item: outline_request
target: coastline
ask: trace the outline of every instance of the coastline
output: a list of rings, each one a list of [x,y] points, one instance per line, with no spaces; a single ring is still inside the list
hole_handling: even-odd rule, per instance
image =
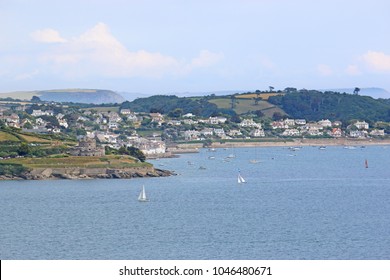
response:
[[[65,179],[69,180],[92,179],[128,179],[135,178],[158,177],[164,177],[176,175],[174,171],[172,171],[154,168],[128,168],[122,169],[100,168],[36,168],[19,175],[0,175],[0,181],[5,180],[50,180]]]
[[[220,148],[243,147],[279,147],[302,146],[358,146],[381,145],[390,145],[390,139],[372,139],[374,138],[366,139],[338,138],[334,138],[330,139],[326,138],[320,139],[289,139],[285,141],[270,141],[248,142],[226,142],[222,143],[218,142],[213,142],[208,148]],[[181,153],[196,152],[196,150],[203,147],[203,143],[188,143],[184,144],[177,144],[177,148],[174,153]]]

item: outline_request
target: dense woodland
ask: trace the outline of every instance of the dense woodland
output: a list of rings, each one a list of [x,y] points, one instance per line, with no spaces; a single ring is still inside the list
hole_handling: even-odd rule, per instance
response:
[[[321,92],[313,90],[301,90],[283,95],[270,97],[269,102],[279,106],[292,118],[300,118],[312,121],[317,121],[321,119],[338,120],[345,122],[358,119],[370,122],[383,121],[390,122],[390,99],[374,99],[371,97],[352,94],[329,92]]]

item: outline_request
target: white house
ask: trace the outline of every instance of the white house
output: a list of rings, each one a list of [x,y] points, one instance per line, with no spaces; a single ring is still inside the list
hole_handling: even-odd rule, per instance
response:
[[[369,133],[371,136],[384,136],[385,134],[384,130],[375,129],[373,130]]]
[[[238,129],[233,129],[231,130],[227,133],[228,135],[233,137],[236,136],[241,136],[242,134],[242,132]]]
[[[200,133],[205,136],[212,136],[214,133],[213,129],[211,128],[204,128]]]
[[[130,115],[132,113],[130,109],[121,109],[120,112],[120,114],[125,115]]]
[[[327,119],[325,121],[324,119],[319,121],[318,120],[318,124],[323,126],[324,127],[332,127],[332,123],[331,121]]]
[[[211,124],[218,124],[222,123],[222,124],[226,122],[227,120],[227,118],[223,117],[209,117],[208,122]]]
[[[198,122],[198,121],[190,119],[184,119],[182,122],[185,124],[190,125],[199,123]]]
[[[242,120],[240,124],[239,125],[239,126],[244,127],[255,127],[261,129],[261,124],[259,124],[253,121],[253,119],[246,119]]]
[[[293,119],[287,119],[289,118],[286,119],[283,121],[285,125],[286,126],[290,127],[294,127],[295,125],[295,120]]]
[[[284,136],[300,136],[301,134],[299,130],[297,129],[287,129],[281,134]]]
[[[195,130],[186,130],[188,131],[184,131],[184,134],[185,140],[198,140],[200,135],[200,132]]]
[[[337,138],[342,136],[342,130],[339,128],[333,128],[331,132],[329,132],[329,135],[333,137]]]
[[[367,135],[368,134],[367,131],[361,130],[353,130],[355,131],[350,131],[349,135],[351,136],[349,137],[356,138],[365,138]]]
[[[226,136],[225,132],[223,128],[215,128],[214,131],[215,135],[221,138],[227,137]]]
[[[46,115],[49,116],[53,116],[53,111],[51,110],[46,111],[38,110],[33,110],[32,114],[31,115],[35,117],[40,116]]]
[[[59,125],[65,128],[69,128],[67,127],[69,126],[66,120],[62,119],[58,119],[58,121]]]
[[[306,124],[306,120],[304,119],[295,119],[295,124],[298,125],[305,125]]]
[[[367,122],[363,121],[359,121],[353,124],[359,129],[369,129],[369,124]]]
[[[272,129],[284,129],[289,127],[283,123],[285,122],[279,121],[274,121],[273,123],[272,121],[271,127],[272,125]]]
[[[251,131],[250,134],[251,136],[256,137],[265,137],[265,133],[263,129],[255,129]]]

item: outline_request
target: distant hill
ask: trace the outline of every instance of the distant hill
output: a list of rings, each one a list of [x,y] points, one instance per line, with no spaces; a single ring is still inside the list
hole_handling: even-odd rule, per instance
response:
[[[34,96],[38,96],[41,100],[46,101],[62,102],[85,103],[99,104],[108,103],[121,103],[126,100],[119,94],[115,92],[110,90],[92,89],[59,89],[57,90],[28,91],[20,92],[1,93],[0,98],[4,98],[9,97],[16,99],[29,100]]]
[[[47,101],[66,102],[85,103],[101,104],[106,103],[121,103],[126,100],[120,95],[110,90],[90,89],[92,90],[78,89],[73,89],[71,90],[57,90],[39,91],[38,95],[42,100]]]
[[[387,99],[390,98],[390,92],[382,88],[372,87],[368,88],[360,88],[359,95],[364,96],[368,96],[372,97],[376,99],[381,98]],[[354,90],[354,88],[341,88],[341,89],[321,90],[322,91],[331,91],[343,93],[348,93],[353,94]]]

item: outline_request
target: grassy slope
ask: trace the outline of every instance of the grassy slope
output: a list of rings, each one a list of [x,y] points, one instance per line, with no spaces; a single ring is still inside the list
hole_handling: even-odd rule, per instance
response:
[[[141,163],[137,162],[134,158],[126,156],[115,156],[93,157],[84,157],[71,156],[58,158],[53,157],[39,158],[20,158],[3,160],[2,163],[12,163],[21,164],[29,168],[57,168],[72,167],[95,168],[122,168],[141,167],[152,166],[148,163]]]
[[[14,132],[12,134],[8,132],[4,131],[0,131],[0,144],[5,141],[9,141],[18,142],[24,141],[28,143],[33,143],[48,144],[57,145],[62,144],[74,146],[77,143],[72,141],[53,139],[46,139],[47,136],[42,136],[42,137],[38,134],[25,133],[19,132],[20,133]]]
[[[13,135],[6,132],[0,131],[0,142],[7,141],[19,142],[20,140],[16,137]]]
[[[272,104],[266,101],[259,101],[258,105],[255,105],[253,99],[247,99],[241,98],[237,100],[235,109],[234,109],[237,114],[241,114],[253,111],[261,110],[266,116],[271,117],[272,117],[273,113],[278,112],[285,114],[283,110]],[[217,99],[212,99],[208,101],[215,104],[220,108],[231,109],[231,99],[229,98],[215,98]]]

